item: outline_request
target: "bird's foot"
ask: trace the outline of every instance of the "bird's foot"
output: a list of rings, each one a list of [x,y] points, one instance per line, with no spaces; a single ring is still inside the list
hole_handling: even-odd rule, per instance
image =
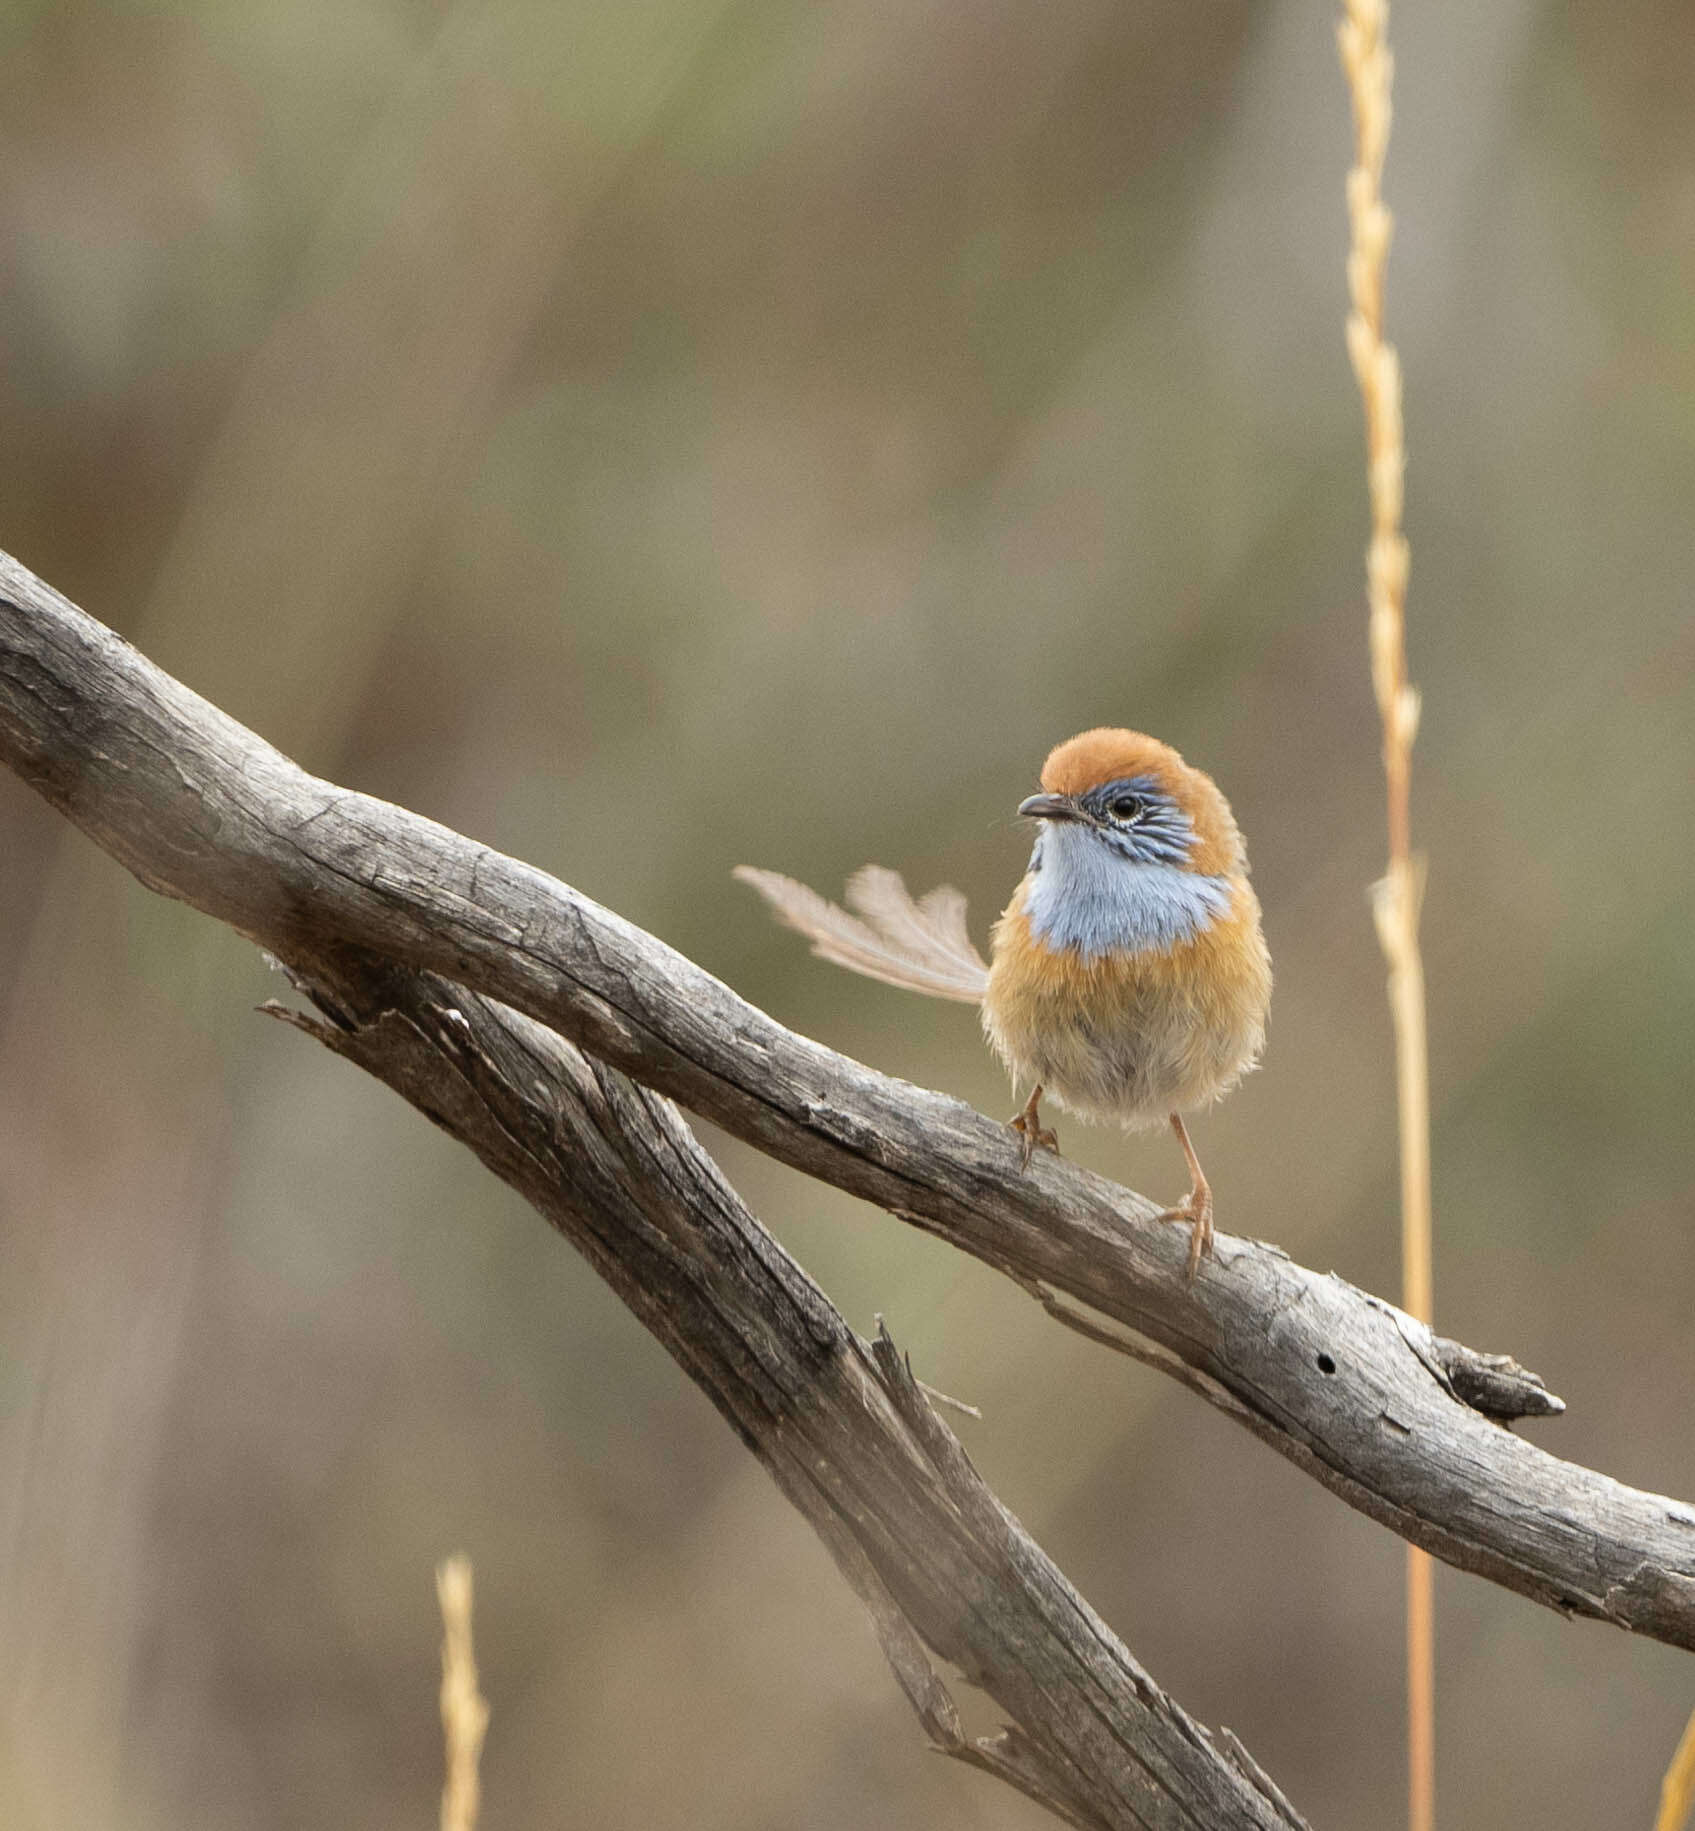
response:
[[[1191,1227],[1191,1239],[1185,1278],[1191,1283],[1195,1280],[1202,1258],[1212,1256],[1214,1235],[1213,1216],[1213,1201],[1210,1189],[1204,1182],[1192,1190],[1182,1203],[1161,1213],[1157,1218],[1167,1222],[1188,1222]]]
[[[1043,1088],[1038,1084],[1023,1108],[1009,1119],[1008,1125],[1020,1138],[1020,1171],[1027,1170],[1036,1149],[1041,1148],[1057,1154],[1059,1150],[1056,1132],[1040,1125],[1039,1102]]]
[[[1021,1112],[1008,1121],[1009,1128],[1020,1135],[1020,1170],[1027,1170],[1036,1150],[1040,1148],[1059,1155],[1057,1135],[1053,1129],[1028,1124]]]

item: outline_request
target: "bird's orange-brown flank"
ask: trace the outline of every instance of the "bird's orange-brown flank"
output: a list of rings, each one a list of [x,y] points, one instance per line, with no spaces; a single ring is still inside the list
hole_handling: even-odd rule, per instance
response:
[[[1272,976],[1255,893],[1245,880],[1232,887],[1231,910],[1209,928],[1163,952],[1123,953],[1083,961],[1071,950],[1051,950],[1031,934],[1020,888],[996,927],[982,1021],[990,1042],[1016,1081],[1040,1083],[1062,1108],[1088,1119],[1115,1121],[1139,1131],[1210,1104],[1232,1089],[1257,1060],[1263,1047]]]

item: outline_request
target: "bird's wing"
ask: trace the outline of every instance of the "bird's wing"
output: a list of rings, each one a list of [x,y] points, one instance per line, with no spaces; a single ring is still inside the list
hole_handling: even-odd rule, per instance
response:
[[[989,969],[971,942],[965,924],[965,899],[958,891],[942,886],[914,902],[897,871],[866,865],[849,880],[845,898],[856,914],[848,913],[799,882],[771,871],[740,865],[733,874],[756,889],[771,906],[779,921],[811,938],[813,953],[875,979],[930,995],[973,1004],[982,1002]]]

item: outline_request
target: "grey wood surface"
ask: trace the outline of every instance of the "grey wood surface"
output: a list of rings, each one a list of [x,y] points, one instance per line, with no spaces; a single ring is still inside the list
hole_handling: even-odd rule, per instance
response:
[[[387,1083],[474,1151],[578,1248],[709,1397],[815,1530],[864,1603],[901,1687],[937,1748],[1008,1782],[1079,1827],[1299,1828],[1304,1822],[1227,1731],[1215,1740],[1158,1686],[985,1485],[885,1332],[865,1343],[742,1203],[672,1105],[513,1010],[442,980],[337,947],[320,957],[304,949],[289,968],[320,1017],[273,1009]],[[997,1737],[968,1738],[931,1653],[949,1662],[1005,1709],[1011,1726]]]
[[[1551,1606],[1695,1648],[1695,1508],[1559,1459],[1514,1435],[1500,1419],[1558,1409],[1532,1375],[1433,1336],[1393,1306],[1258,1242],[1224,1234],[1192,1287],[1183,1278],[1186,1238],[1141,1197],[1043,1153],[1022,1174],[1015,1141],[1002,1125],[947,1097],[888,1078],[787,1030],[671,948],[549,876],[407,811],[311,777],[5,556],[0,556],[0,757],[154,889],[195,904],[291,960],[347,945],[453,981],[522,1011],[604,1061],[786,1162],[878,1204],[1009,1274],[1065,1319],[1163,1368],[1363,1512],[1446,1560]]]

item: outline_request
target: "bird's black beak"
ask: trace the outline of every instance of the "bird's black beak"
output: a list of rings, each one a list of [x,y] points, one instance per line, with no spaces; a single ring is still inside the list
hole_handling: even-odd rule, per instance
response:
[[[1081,810],[1071,798],[1062,795],[1044,793],[1030,796],[1020,804],[1017,810],[1019,816],[1059,821],[1078,822],[1085,818]]]

